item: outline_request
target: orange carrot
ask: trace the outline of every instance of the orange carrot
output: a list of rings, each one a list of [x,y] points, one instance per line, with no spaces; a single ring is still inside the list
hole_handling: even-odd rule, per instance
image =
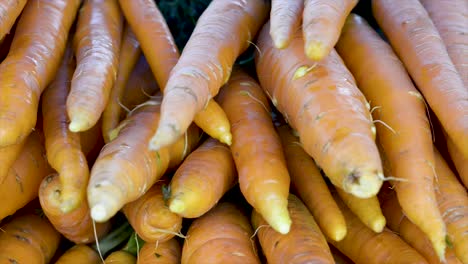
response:
[[[447,49],[449,55],[455,67],[459,73],[465,86],[468,90],[468,58],[467,54],[468,48],[468,34],[466,33],[468,10],[468,3],[464,0],[420,0],[438,31]]]
[[[429,238],[414,224],[404,215],[397,198],[396,193],[392,191],[390,195],[384,199],[381,204],[383,213],[387,220],[388,227],[402,238],[406,242],[420,253],[430,264],[440,264],[442,263],[435,251]],[[461,264],[461,262],[455,255],[454,251],[449,247],[446,251],[445,258],[447,264]]]
[[[26,4],[27,0],[5,0],[7,1],[2,1],[0,4],[0,40],[1,40],[9,33],[13,26],[16,20],[20,15],[23,9]]]
[[[80,245],[76,245],[69,249],[59,258],[55,264],[79,264],[83,263],[92,264],[102,264],[99,254],[89,246],[82,244],[78,244]]]
[[[182,217],[170,211],[165,202],[163,190],[163,185],[167,185],[167,181],[160,181],[155,184],[142,196],[136,200],[127,204],[123,207],[123,211],[129,222],[137,234],[145,241],[150,243],[155,242],[164,242],[171,239],[180,232],[182,225]]]
[[[172,143],[184,133],[194,119],[195,115],[206,107],[212,97],[216,95],[221,87],[229,78],[232,68],[237,57],[248,48],[250,42],[266,18],[269,10],[269,4],[262,0],[253,0],[249,1],[239,0],[226,1],[222,0],[213,0],[198,20],[195,28],[183,51],[180,59],[172,70],[164,90],[164,96],[161,108],[161,118],[155,134],[150,142],[149,147],[156,150],[164,146]]]
[[[212,138],[208,138],[202,145],[189,155],[177,170],[174,175],[169,186],[170,192],[170,196],[168,201],[169,209],[185,218],[195,218],[199,217],[211,209],[227,191],[237,183],[237,174],[233,158],[229,147]]]
[[[181,249],[179,244],[175,238],[172,239],[165,242],[157,243],[145,243],[141,249],[138,254],[137,264],[179,264],[181,260]]]
[[[346,234],[346,225],[344,217],[336,204],[330,192],[328,187],[314,161],[302,148],[297,137],[293,135],[291,130],[288,125],[283,125],[278,128],[279,135],[280,135],[289,173],[291,177],[291,183],[293,188],[298,195],[311,212],[317,223],[326,236],[336,241],[343,239]]]
[[[432,147],[432,140],[431,129],[426,113],[424,100],[413,84],[404,67],[388,44],[381,39],[375,31],[360,17],[356,15],[350,15],[344,27],[339,41],[336,48],[355,77],[358,85],[368,100],[372,103],[374,119],[382,121],[377,128],[377,135],[390,167],[391,175],[397,179],[395,183],[397,195],[403,210],[410,220],[418,226],[430,238],[437,253],[442,261],[444,256],[446,229],[435,198],[434,181],[434,157]],[[362,60],[365,56],[366,60]]]
[[[252,214],[252,225],[257,230],[260,243],[267,260],[269,264],[282,263],[335,263],[325,238],[317,224],[305,205],[295,196],[291,194],[288,200],[288,210],[293,222],[289,234],[283,235],[271,229],[261,216],[254,210]]]
[[[179,159],[188,155],[199,140],[199,131],[196,127],[192,126],[185,136],[179,139],[183,148],[176,148],[181,152],[174,153],[168,148],[164,148],[159,151],[150,151],[147,146],[159,119],[160,99],[156,97],[134,109],[127,119],[122,122],[116,129],[116,138],[111,137],[112,141],[103,148],[92,169],[88,189],[88,200],[91,210],[91,217],[98,222],[105,222],[118,212],[124,205],[139,198],[157,181],[170,166],[171,159]]]
[[[34,264],[49,263],[59,245],[60,239],[60,235],[47,220],[33,214],[28,214],[15,217],[12,220],[2,227],[0,238],[0,263],[23,263]]]
[[[164,90],[170,75],[170,71],[174,68],[179,58],[179,53],[171,33],[162,15],[154,1],[150,0],[141,0],[127,1],[121,0],[120,3],[125,16],[133,28],[138,39],[141,43],[143,52],[150,63],[151,69],[158,82],[159,87]],[[210,100],[202,111],[198,112],[194,118],[194,122],[204,131],[209,135],[229,145],[231,144],[232,136],[230,132],[230,125],[225,114],[216,102]],[[142,23],[148,26],[141,27]]]
[[[302,20],[302,13],[304,10],[304,0],[291,0],[287,1],[277,0],[272,0],[270,15],[271,22],[270,35],[276,48],[282,49],[287,47],[294,35],[295,31],[300,30],[300,24]]]
[[[273,43],[269,35],[269,24],[265,24],[256,43],[262,52],[256,58],[256,67],[260,82],[273,103],[293,128],[298,131],[300,141],[304,149],[324,172],[334,185],[360,198],[367,198],[376,195],[381,187],[383,178],[381,161],[375,142],[375,130],[365,97],[357,88],[353,77],[335,51],[333,50],[327,58],[318,63],[312,61],[304,56],[302,34],[298,33],[287,48],[281,50],[274,48]]]
[[[0,201],[2,201],[2,205],[0,207],[0,220],[12,214],[37,197],[40,184],[40,181],[53,171],[52,170],[46,160],[44,147],[43,147],[40,136],[38,132],[34,132],[26,139],[25,146],[21,151],[17,159],[9,170],[8,174],[4,180],[0,185]]]
[[[239,176],[240,189],[246,199],[277,232],[284,234],[289,233],[291,222],[287,208],[290,179],[279,136],[275,130],[270,114],[270,110],[266,96],[255,80],[242,71],[236,70],[232,75],[229,81],[221,91],[217,99],[227,115],[232,126],[233,142],[231,149]]]
[[[468,157],[464,157],[461,153],[461,152],[455,145],[450,138],[446,137],[447,142],[447,146],[451,159],[453,162],[459,175],[462,182],[467,189],[468,187]]]
[[[119,55],[123,23],[123,18],[117,0],[86,0],[82,8],[78,17],[77,27],[73,42],[77,62],[77,66],[72,78],[70,94],[67,99],[67,111],[70,118],[69,129],[73,132],[81,132],[89,129],[97,123],[108,101],[111,89],[115,82],[119,65]]]
[[[468,158],[468,91],[450,58],[446,48],[437,30],[423,6],[418,0],[377,0],[372,2],[373,14],[397,54],[405,65],[415,83],[426,99],[429,105],[436,115],[447,133],[464,156]]]
[[[437,175],[437,184],[438,190],[436,193],[438,205],[444,220],[447,227],[448,240],[450,241],[454,248],[456,256],[464,263],[468,263],[468,194],[466,189],[458,180],[448,166],[443,158],[437,150],[435,150],[435,168]]]
[[[105,263],[112,264],[132,264],[136,263],[136,257],[131,254],[125,251],[121,250],[117,251],[115,251],[110,254],[105,260]]]
[[[102,118],[97,124],[88,130],[84,131],[80,133],[80,143],[83,154],[85,154],[88,162],[88,164],[93,164],[100,151],[105,143],[102,134]]]
[[[21,151],[24,145],[24,141],[20,141],[22,142],[16,144],[3,147],[0,147],[0,162],[1,166],[0,167],[0,184],[4,181],[8,174],[8,172],[14,163]]]
[[[120,48],[119,63],[117,75],[114,85],[111,90],[109,100],[103,112],[102,119],[103,117],[102,129],[105,142],[109,141],[108,133],[120,123],[120,114],[121,108],[120,104],[127,84],[132,71],[134,68],[140,56],[141,52],[140,45],[129,25],[126,25],[123,33],[121,46]]]
[[[101,238],[110,230],[110,222],[100,223],[96,223],[95,228],[93,226],[89,207],[86,201],[79,203],[78,207],[68,212],[64,213],[61,209],[60,197],[63,192],[62,187],[63,186],[60,182],[58,174],[51,174],[42,181],[39,190],[39,197],[42,209],[56,230],[60,232],[64,237],[73,242],[79,244],[91,243],[95,241],[95,236]]]
[[[348,233],[344,239],[338,242],[328,240],[332,244],[348,257],[356,264],[414,264],[418,263],[423,264],[427,262],[417,251],[407,244],[397,235],[385,228],[381,233],[376,233],[367,227],[344,205],[342,201],[336,200],[346,219]]]
[[[233,204],[227,203],[220,203],[207,213],[194,221],[190,226],[183,246],[181,264],[202,263],[260,263],[254,245],[251,240],[251,236],[253,235],[253,231],[246,215]]]
[[[68,34],[79,7],[80,0],[60,0],[56,1],[36,0],[29,0],[26,5],[19,20],[11,47],[7,57],[0,65],[0,81],[2,85],[2,95],[0,99],[0,147],[18,143],[25,139],[35,126],[37,118],[39,99],[41,93],[53,79],[61,61],[62,56],[65,50]]]

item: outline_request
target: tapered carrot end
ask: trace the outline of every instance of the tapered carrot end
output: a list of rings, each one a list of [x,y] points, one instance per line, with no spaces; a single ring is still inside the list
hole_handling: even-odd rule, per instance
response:
[[[378,217],[371,223],[370,227],[373,231],[377,233],[381,233],[383,230],[386,224],[386,220],[384,216],[383,215]]]
[[[91,208],[91,216],[94,221],[99,222],[103,222],[107,221],[110,217],[109,218],[109,213],[106,207],[102,204],[97,204]]]
[[[325,58],[328,54],[327,50],[323,43],[319,41],[311,41],[306,44],[305,51],[307,57],[315,61],[320,61]]]
[[[289,43],[289,39],[283,34],[271,34],[274,45],[277,49],[283,49],[287,47]]]
[[[174,199],[170,202],[169,206],[169,210],[174,213],[179,214],[183,214],[183,211],[184,213],[186,207],[184,202],[180,200],[176,199]]]
[[[288,210],[287,204],[287,200],[264,200],[265,205],[260,208],[256,209],[259,213],[270,226],[276,231],[282,234],[286,234],[289,233],[292,223]]]
[[[232,135],[229,131],[228,133],[224,133],[220,138],[220,142],[225,144],[229,146],[232,144]]]
[[[178,127],[174,125],[165,125],[158,127],[156,134],[152,137],[149,143],[149,149],[153,151],[157,151],[162,148],[170,145],[174,143],[180,136],[180,129],[176,128]]]
[[[346,225],[342,225],[344,226],[339,226],[334,229],[332,234],[328,237],[334,241],[338,242],[345,238],[346,234],[347,234],[347,230]]]
[[[71,118],[71,121],[69,125],[69,130],[72,132],[80,132],[85,131],[90,128],[92,127],[89,123],[87,118],[85,116],[75,115],[71,115],[70,120]]]

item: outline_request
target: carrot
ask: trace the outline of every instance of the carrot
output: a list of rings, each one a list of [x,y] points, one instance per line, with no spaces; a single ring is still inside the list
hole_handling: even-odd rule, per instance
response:
[[[435,150],[435,168],[437,175],[437,184],[438,190],[436,193],[438,205],[447,228],[448,239],[454,247],[455,253],[462,263],[468,263],[468,211],[468,194],[466,189],[458,180],[448,166],[443,158],[437,150]]]
[[[80,2],[79,0],[60,0],[56,1],[32,0],[27,2],[17,25],[14,38],[7,56],[0,65],[0,81],[2,85],[2,95],[0,99],[0,147],[16,144],[24,140],[33,129],[36,123],[40,94],[53,79],[60,64],[63,53],[64,53],[69,31],[76,15]]]
[[[220,92],[217,100],[225,111],[232,126],[233,144],[230,146],[238,173],[240,189],[246,199],[277,232],[284,234],[288,233],[291,225],[291,220],[288,213],[287,207],[290,182],[290,178],[282,148],[280,139],[273,125],[267,98],[256,81],[241,70],[236,70],[232,75],[230,80]]]
[[[115,79],[114,85],[111,90],[109,100],[103,112],[102,119],[103,117],[102,129],[104,138],[107,143],[109,141],[108,134],[113,129],[120,123],[120,114],[121,108],[120,104],[127,84],[132,71],[136,65],[141,53],[140,45],[129,25],[127,24],[124,29],[121,44],[119,58],[119,63],[116,80]]]
[[[318,63],[309,60],[304,54],[301,34],[297,33],[287,49],[280,50],[275,48],[269,35],[269,23],[262,30],[257,41],[257,45],[262,52],[256,58],[256,67],[261,85],[273,103],[293,128],[298,131],[300,141],[304,149],[315,161],[334,185],[360,198],[367,198],[376,195],[382,184],[383,175],[381,162],[375,142],[375,130],[365,97],[357,88],[353,77],[335,51],[333,50],[327,58]]]
[[[339,41],[336,48],[355,77],[358,85],[368,100],[372,103],[374,119],[382,122],[377,128],[377,135],[385,156],[387,157],[391,175],[397,179],[394,183],[399,201],[406,215],[414,223],[429,237],[437,253],[442,261],[444,256],[446,229],[435,198],[434,181],[434,158],[433,154],[431,129],[426,113],[424,100],[413,84],[404,67],[389,45],[380,38],[362,18],[357,15],[350,15],[344,27]],[[363,56],[367,60],[362,60]]]
[[[189,155],[177,170],[174,175],[169,186],[170,196],[168,201],[169,209],[173,212],[185,218],[195,218],[199,217],[214,207],[221,197],[231,188],[237,183],[237,174],[230,148],[212,138],[208,138],[202,145]]]
[[[269,264],[282,263],[335,263],[325,238],[317,224],[305,205],[296,196],[291,194],[288,200],[288,210],[293,222],[290,232],[284,236],[270,228],[263,218],[255,211],[252,212],[252,225],[257,230],[260,243],[267,260]]]
[[[422,232],[421,229],[411,222],[404,214],[399,203],[395,192],[392,191],[390,195],[384,199],[381,204],[383,213],[387,220],[388,227],[402,238],[406,242],[420,253],[430,264],[438,264],[442,263],[439,258],[434,249],[431,242],[427,236],[427,235]],[[446,251],[445,258],[447,264],[461,264],[461,262],[455,255],[454,251],[449,246]]]
[[[270,19],[271,27],[269,32],[272,39],[276,48],[281,49],[286,48],[289,44],[294,35],[295,31],[300,29],[300,24],[302,20],[302,13],[304,9],[304,0],[291,0],[287,1],[277,0],[272,0],[270,15]]]
[[[378,0],[372,2],[373,14],[397,54],[405,65],[412,78],[434,112],[445,130],[464,156],[468,158],[468,91],[450,58],[446,48],[437,30],[425,9],[418,0]]]
[[[175,238],[174,238],[165,242],[157,243],[145,243],[141,249],[138,254],[137,264],[179,264],[181,260],[181,249],[179,244]]]
[[[38,132],[32,132],[26,140],[24,148],[21,151],[17,159],[9,170],[8,174],[4,180],[0,185],[0,201],[2,201],[2,205],[0,207],[0,220],[14,213],[18,210],[37,197],[40,182],[52,171],[45,157],[45,151],[41,141],[41,138]]]
[[[318,61],[322,60],[330,54],[340,35],[340,32],[348,15],[358,2],[358,0],[335,0],[331,1],[321,0],[305,0],[303,20],[302,27],[305,45],[305,53],[310,59]]]
[[[5,0],[7,1],[2,1],[0,4],[0,38],[2,41],[4,37],[9,33],[18,17],[19,17],[23,9],[26,4],[27,0]]]
[[[253,234],[252,228],[246,215],[238,208],[233,204],[225,202],[219,204],[204,215],[194,221],[190,226],[187,233],[187,237],[183,245],[181,262],[182,264],[197,263],[260,263],[256,252],[255,246],[250,239]]]
[[[291,184],[294,190],[311,212],[324,234],[328,237],[336,241],[343,239],[346,234],[346,225],[344,217],[336,204],[330,192],[328,187],[314,161],[304,150],[301,146],[298,138],[294,136],[288,125],[283,125],[277,128],[281,139],[289,173],[291,177]]]
[[[114,264],[132,264],[136,263],[136,257],[127,252],[122,250],[118,250],[120,251],[115,251],[110,254],[105,260],[105,263]]]
[[[468,89],[468,58],[466,55],[468,48],[468,36],[466,32],[466,18],[468,15],[468,3],[463,0],[448,1],[432,0],[419,0],[428,13],[434,25],[437,29],[447,49],[449,56],[460,75],[466,88]]]
[[[111,137],[112,141],[103,148],[92,168],[87,195],[92,217],[96,222],[105,222],[121,209],[124,205],[141,197],[163,174],[170,166],[171,159],[179,159],[188,155],[199,140],[199,131],[196,127],[192,126],[185,136],[179,139],[181,147],[177,148],[178,152],[170,151],[170,148],[164,148],[159,151],[150,151],[147,147],[150,138],[154,132],[159,119],[160,99],[156,97],[134,109],[127,119],[122,122],[116,129],[115,138]]]
[[[89,129],[97,123],[108,101],[111,89],[115,82],[119,65],[119,56],[122,32],[123,30],[123,18],[117,0],[86,0],[80,12],[73,41],[74,50],[77,61],[77,66],[72,78],[70,94],[67,99],[67,111],[70,118],[69,129],[73,132],[81,132]]]
[[[338,188],[335,189],[337,193],[346,205],[365,225],[375,232],[378,233],[382,232],[386,224],[386,220],[382,213],[379,202],[376,196],[368,198],[362,199],[349,194]]]
[[[184,49],[180,59],[172,70],[164,90],[164,96],[161,108],[161,118],[155,134],[150,142],[149,147],[156,150],[173,142],[182,135],[194,119],[195,115],[206,107],[212,97],[216,95],[221,87],[229,78],[232,68],[237,57],[247,48],[268,15],[269,7],[268,1],[258,0],[245,1],[241,0],[226,1],[222,0],[213,0],[200,17],[193,32]]]
[[[83,154],[85,154],[89,165],[92,165],[94,162],[105,143],[102,134],[102,119],[100,119],[97,124],[88,130],[79,133],[80,135],[80,143]]]
[[[172,238],[180,232],[182,225],[182,217],[170,211],[165,202],[164,197],[163,188],[168,182],[165,180],[156,183],[142,196],[136,200],[127,204],[123,207],[123,211],[129,222],[138,235],[140,237],[146,242],[164,242]]]
[[[0,167],[0,184],[4,181],[8,174],[8,172],[14,163],[21,151],[24,145],[24,140],[19,143],[3,147],[0,147],[0,164],[2,164]]]
[[[120,3],[125,16],[134,30],[137,37],[141,44],[143,52],[150,63],[151,69],[160,87],[163,91],[170,76],[170,72],[179,60],[179,53],[171,33],[162,15],[154,1],[148,0],[141,0],[127,1],[121,0]],[[219,140],[229,145],[231,144],[232,136],[230,132],[230,125],[225,114],[215,101],[210,100],[204,109],[194,116],[194,120],[197,125],[210,136]],[[148,26],[141,27],[142,23]]]
[[[94,242],[96,237],[101,238],[108,233],[110,226],[110,222],[101,223],[97,223],[94,230],[89,207],[86,201],[79,203],[78,207],[65,213],[61,209],[60,197],[63,192],[61,183],[58,174],[51,174],[42,180],[39,190],[39,197],[42,209],[56,230],[60,232],[66,238],[74,243],[81,244]]]
[[[348,257],[356,264],[386,264],[405,264],[428,263],[417,251],[407,244],[397,235],[386,228],[380,233],[376,233],[367,227],[344,205],[342,201],[336,200],[346,219],[348,233],[344,239],[338,242],[330,240],[328,241]]]
[[[448,150],[451,158],[455,166],[462,183],[463,183],[466,188],[468,188],[468,157],[464,157],[461,153],[462,152],[458,149],[450,138],[446,137],[447,145]]]
[[[94,264],[98,264],[102,263],[99,254],[94,250],[90,247],[84,244],[78,244],[80,245],[76,245],[69,249],[59,258],[55,264],[78,264],[83,263]]]
[[[49,263],[59,245],[60,239],[60,235],[47,220],[33,214],[28,214],[15,217],[12,220],[2,227],[0,238],[0,263],[26,263],[30,264],[41,263]]]

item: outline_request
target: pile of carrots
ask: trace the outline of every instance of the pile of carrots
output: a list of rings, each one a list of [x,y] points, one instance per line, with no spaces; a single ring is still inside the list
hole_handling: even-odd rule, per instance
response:
[[[2,0],[0,8],[0,263],[243,263],[363,263],[459,263],[468,264],[468,2],[464,0],[372,0],[371,7],[376,26],[354,12],[359,0],[212,0],[200,16],[183,50],[179,50],[156,0]],[[254,50],[250,67],[238,59]]]

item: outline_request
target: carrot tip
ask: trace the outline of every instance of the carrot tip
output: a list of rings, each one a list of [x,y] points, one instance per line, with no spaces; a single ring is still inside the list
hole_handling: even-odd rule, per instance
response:
[[[170,211],[174,213],[179,214],[183,213],[185,210],[185,204],[184,202],[180,200],[175,199],[171,201],[169,207]]]
[[[93,206],[91,210],[91,218],[97,222],[105,222],[109,217],[109,212],[107,212],[106,208],[104,205],[100,204]]]
[[[346,226],[342,226],[342,228],[338,227],[339,228],[335,228],[333,235],[330,238],[335,241],[338,242],[342,240],[346,237],[347,231]]]
[[[82,118],[73,118],[71,121],[70,125],[69,123],[69,130],[72,132],[80,132],[85,131],[88,126],[86,119]]]
[[[306,47],[306,56],[311,59],[315,61],[319,61],[323,59],[328,55],[322,42],[316,41],[310,41]]]
[[[160,149],[173,143],[179,138],[180,134],[180,130],[178,129],[174,126],[161,126],[157,129],[156,133],[151,139],[149,143],[149,149],[153,151],[157,151]]]
[[[362,171],[360,172],[353,172],[348,174],[344,179],[343,185],[343,189],[348,193],[353,195],[359,198],[364,199],[377,195],[383,183],[384,176],[382,172],[370,172]]]
[[[230,133],[225,133],[220,137],[219,141],[229,146],[232,144],[232,134]]]
[[[273,37],[273,35],[272,34],[273,43],[274,41],[274,46],[278,49],[283,49],[287,47],[288,45],[288,43],[287,38],[283,37],[284,36],[277,37]]]
[[[381,233],[383,230],[386,224],[386,220],[384,216],[380,216],[371,223],[371,228],[374,232],[379,233]]]

